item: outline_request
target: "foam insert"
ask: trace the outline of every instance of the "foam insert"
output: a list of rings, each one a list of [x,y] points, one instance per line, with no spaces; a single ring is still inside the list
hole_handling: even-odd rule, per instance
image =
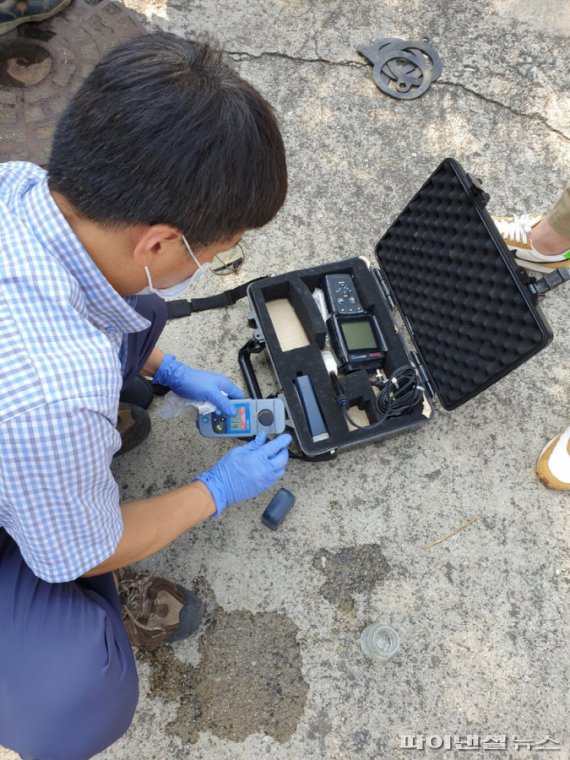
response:
[[[386,420],[381,429],[351,430],[337,403],[337,398],[321,354],[326,334],[325,324],[311,295],[315,288],[322,288],[326,274],[351,274],[363,306],[376,316],[388,346],[385,370],[389,374],[398,367],[410,364],[410,358],[401,337],[396,331],[386,299],[368,265],[360,257],[346,260],[281,275],[252,283],[248,292],[257,325],[262,331],[280,390],[284,393],[289,413],[293,421],[299,445],[306,455],[314,457],[336,448],[343,448],[387,436],[396,432],[423,424],[428,421],[419,407],[403,417]],[[309,339],[309,345],[283,351],[267,305],[283,297],[294,307],[296,315]],[[324,441],[313,442],[294,383],[295,378],[304,374],[310,377],[330,437]],[[358,371],[345,376],[343,380],[347,397],[364,411],[371,424],[378,419],[372,388],[366,372]]]
[[[552,337],[549,327],[534,303],[511,255],[478,197],[476,188],[457,162],[447,158],[431,176],[377,244],[376,251],[384,276],[409,328],[445,409],[456,408],[508,373],[546,345]]]

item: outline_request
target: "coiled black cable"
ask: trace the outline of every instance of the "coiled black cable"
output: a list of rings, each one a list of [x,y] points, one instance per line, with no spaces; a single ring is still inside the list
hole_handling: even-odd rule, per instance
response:
[[[421,385],[416,371],[410,366],[403,366],[398,368],[385,380],[380,379],[371,383],[374,387],[378,388],[380,392],[375,400],[378,415],[379,419],[369,425],[364,426],[357,423],[352,419],[348,411],[351,404],[345,394],[342,382],[338,376],[331,372],[330,377],[337,394],[337,405],[343,412],[345,419],[357,429],[368,430],[376,428],[384,424],[387,419],[407,414],[421,401],[425,389]]]

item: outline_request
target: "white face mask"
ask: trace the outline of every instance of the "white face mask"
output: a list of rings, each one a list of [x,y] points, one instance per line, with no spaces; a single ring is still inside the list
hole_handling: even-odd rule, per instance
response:
[[[200,264],[184,235],[182,239],[190,255],[196,264],[197,269],[191,276],[176,284],[166,288],[155,288],[152,283],[150,272],[146,265],[144,269],[147,279],[148,285],[134,295],[145,295],[153,293],[162,298],[175,297],[182,294],[188,288],[199,280],[208,270],[208,265]]]

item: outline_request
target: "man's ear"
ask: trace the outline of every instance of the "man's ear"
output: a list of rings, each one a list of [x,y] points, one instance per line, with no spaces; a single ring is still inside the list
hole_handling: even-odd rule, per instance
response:
[[[156,255],[160,255],[167,248],[173,243],[180,241],[182,236],[182,232],[173,226],[165,224],[155,224],[146,226],[137,230],[137,235],[135,241],[135,246],[133,252],[133,258],[136,263],[142,266],[148,266]]]

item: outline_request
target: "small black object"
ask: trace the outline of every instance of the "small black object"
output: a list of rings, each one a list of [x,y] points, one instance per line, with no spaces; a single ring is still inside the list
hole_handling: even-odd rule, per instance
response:
[[[418,98],[426,92],[432,82],[440,76],[442,69],[441,59],[436,51],[429,45],[422,41],[407,41],[396,38],[385,38],[374,42],[369,46],[359,46],[356,50],[374,65],[374,79],[379,89],[386,94],[394,98],[408,100]]]
[[[263,513],[261,518],[264,525],[272,530],[276,530],[282,523],[295,502],[295,498],[293,494],[285,488],[281,488],[273,497]]]
[[[170,388],[167,386],[152,382],[152,392],[154,396],[158,396],[160,397],[165,396],[169,391],[170,393]]]

